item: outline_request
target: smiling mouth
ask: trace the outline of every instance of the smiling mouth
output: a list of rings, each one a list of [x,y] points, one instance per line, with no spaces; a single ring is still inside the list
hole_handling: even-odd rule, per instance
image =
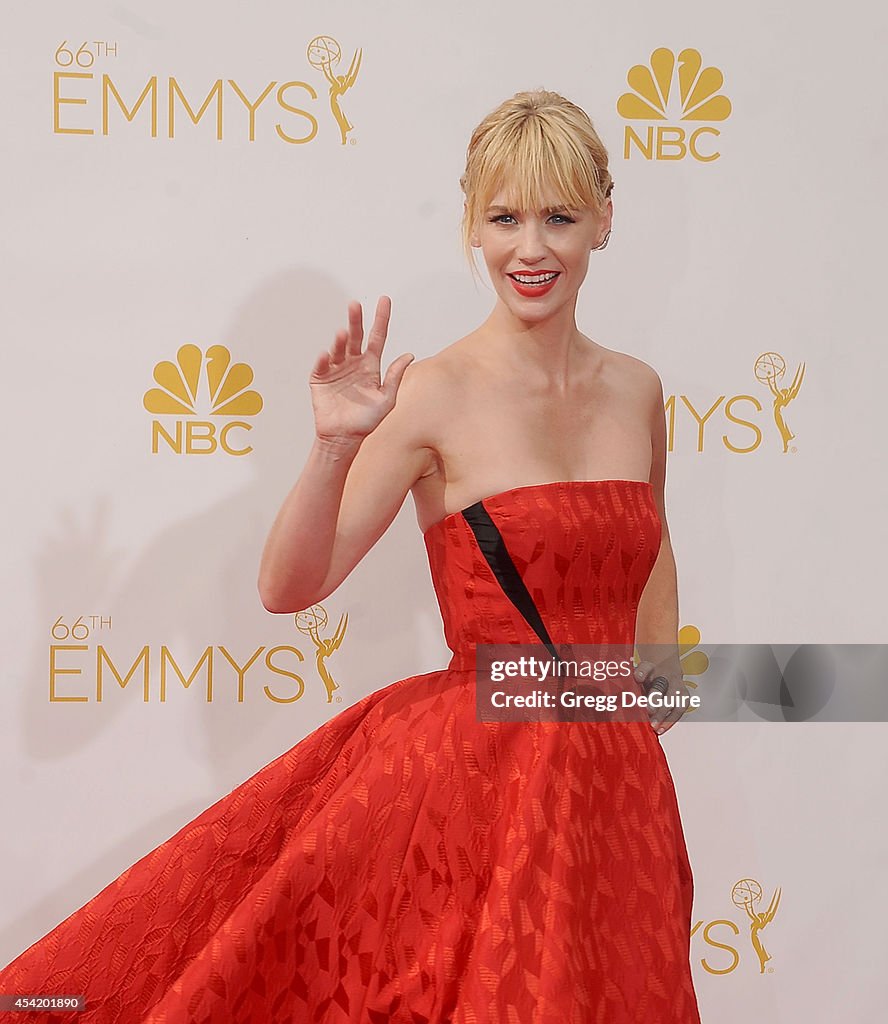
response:
[[[522,285],[531,287],[544,285],[553,281],[559,276],[559,272],[544,272],[537,274],[519,274],[511,273],[507,275],[513,280]]]

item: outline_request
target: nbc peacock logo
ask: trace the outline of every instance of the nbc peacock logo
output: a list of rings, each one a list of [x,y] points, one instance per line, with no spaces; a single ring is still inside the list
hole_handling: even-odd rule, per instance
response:
[[[698,627],[692,624],[688,624],[679,628],[678,637],[679,657],[684,683],[692,691],[697,690],[700,684],[694,677],[703,675],[710,666],[709,656],[703,651],[698,649],[701,643],[701,633]],[[694,708],[689,708],[688,713],[692,712]]]
[[[176,454],[212,454],[220,450],[230,455],[243,456],[253,451],[251,446],[237,442],[232,435],[236,431],[249,431],[252,425],[240,417],[255,417],[263,408],[262,396],[251,387],[254,377],[252,368],[244,362],[232,362],[230,351],[224,345],[213,345],[204,352],[196,345],[186,344],[179,348],[175,362],[163,360],[155,364],[153,376],[157,386],[146,391],[143,397],[144,408],[156,416],[175,417],[171,420],[152,419],[151,454],[158,454],[162,446]],[[201,419],[202,414],[221,419]]]
[[[725,81],[722,71],[712,66],[705,67],[700,52],[687,47],[676,55],[668,48],[658,48],[652,52],[649,65],[635,65],[627,73],[627,82],[631,91],[623,93],[617,101],[617,112],[628,121],[656,122],[647,125],[646,129],[629,124],[625,125],[623,158],[628,160],[634,150],[648,160],[680,160],[689,155],[701,162],[710,162],[719,158],[720,152],[711,147],[712,137],[718,137],[721,132],[710,123],[701,124],[697,127],[658,123],[664,121],[701,122],[723,122],[730,116],[732,109],[730,100],[720,93]]]

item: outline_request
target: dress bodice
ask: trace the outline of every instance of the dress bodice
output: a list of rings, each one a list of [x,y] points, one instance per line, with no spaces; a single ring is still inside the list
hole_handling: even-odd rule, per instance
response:
[[[650,482],[624,479],[587,481],[558,481],[517,487],[495,494],[430,526],[424,536],[432,578],[443,620],[445,637],[453,656],[449,668],[473,669],[475,644],[513,643],[536,644],[541,639],[509,596],[482,551],[467,512],[475,508],[491,522],[554,643],[599,644],[633,644],[638,603],[659,551],[661,526]]]

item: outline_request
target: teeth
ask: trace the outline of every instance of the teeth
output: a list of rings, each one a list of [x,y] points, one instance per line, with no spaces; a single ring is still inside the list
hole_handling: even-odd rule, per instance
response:
[[[521,283],[530,284],[539,284],[547,282],[554,279],[557,275],[557,273],[550,273],[548,274],[532,276],[528,275],[521,275],[515,274],[511,275],[514,279]]]

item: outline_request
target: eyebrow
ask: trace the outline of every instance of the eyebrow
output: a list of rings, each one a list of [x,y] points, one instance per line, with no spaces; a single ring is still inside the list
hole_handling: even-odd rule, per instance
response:
[[[541,212],[545,213],[568,212],[579,212],[564,205],[557,205],[544,208]],[[488,207],[486,212],[492,212],[496,211],[505,212],[510,212],[514,208],[500,205],[492,205]]]

